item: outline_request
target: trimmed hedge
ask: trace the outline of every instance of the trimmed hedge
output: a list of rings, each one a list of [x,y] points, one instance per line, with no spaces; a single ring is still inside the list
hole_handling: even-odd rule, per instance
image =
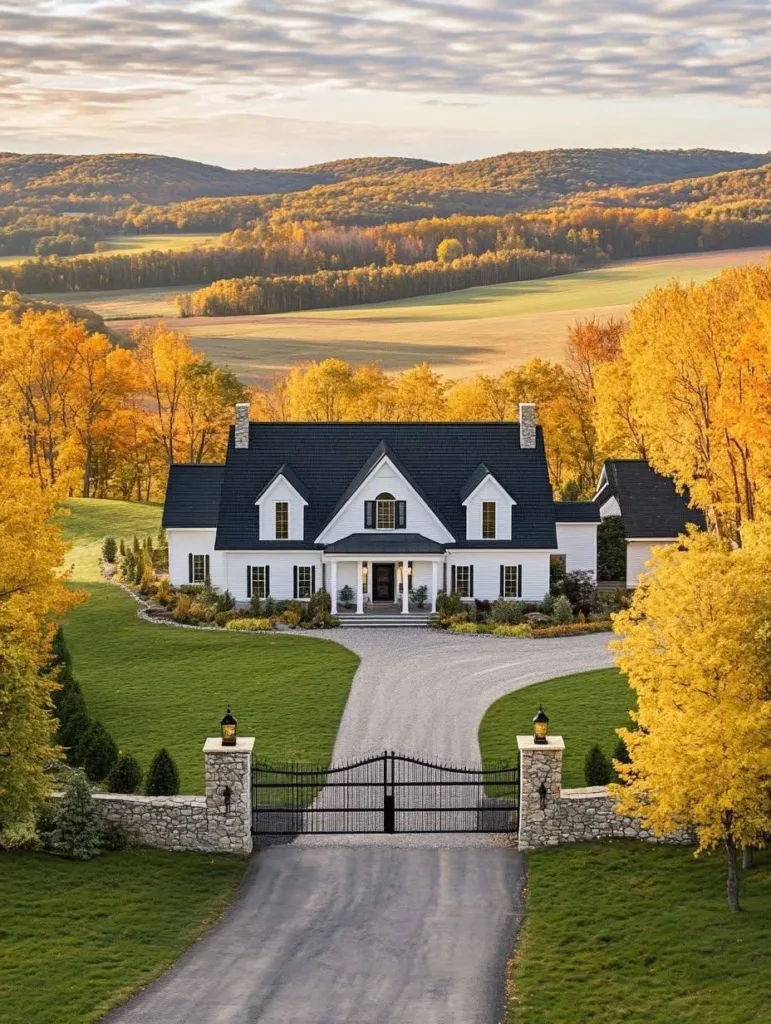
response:
[[[225,630],[244,631],[269,631],[273,629],[273,620],[266,618],[239,618],[228,621],[225,625]]]
[[[612,623],[608,622],[590,622],[586,623],[575,623],[535,629],[532,635],[536,638],[544,638],[586,634],[593,633],[608,632],[612,632]]]

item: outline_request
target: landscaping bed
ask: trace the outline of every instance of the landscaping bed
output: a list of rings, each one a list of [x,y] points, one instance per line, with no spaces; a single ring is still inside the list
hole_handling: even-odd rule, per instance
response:
[[[104,854],[86,863],[38,854],[0,854],[0,1019],[5,1024],[85,1024],[100,1020],[106,1012],[163,972],[226,908],[246,866],[244,858],[136,850]]]

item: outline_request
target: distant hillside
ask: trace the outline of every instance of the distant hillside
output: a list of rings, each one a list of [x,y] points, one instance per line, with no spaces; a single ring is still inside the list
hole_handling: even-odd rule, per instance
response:
[[[326,175],[335,180],[342,180],[355,177],[392,174],[445,166],[437,162],[416,158],[392,157],[365,157],[344,159],[298,168],[298,172],[321,176]]]

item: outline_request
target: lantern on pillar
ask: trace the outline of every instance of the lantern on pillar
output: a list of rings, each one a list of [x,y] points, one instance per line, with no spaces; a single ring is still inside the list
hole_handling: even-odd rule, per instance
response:
[[[237,742],[237,721],[233,714],[229,705],[225,715],[221,721],[221,737],[223,746],[236,746]]]
[[[544,745],[548,743],[547,737],[549,724],[549,719],[544,711],[543,706],[539,704],[537,712],[533,719],[534,740],[535,744]]]

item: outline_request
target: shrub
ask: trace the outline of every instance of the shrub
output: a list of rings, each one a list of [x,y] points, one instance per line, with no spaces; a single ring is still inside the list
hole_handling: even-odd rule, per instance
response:
[[[112,737],[103,725],[97,721],[93,721],[82,741],[79,752],[86,775],[91,782],[101,782],[107,777],[118,759],[118,748]]]
[[[238,631],[270,631],[273,627],[273,623],[271,619],[267,618],[237,618],[229,620],[225,627],[227,630]]]
[[[97,810],[84,775],[80,772],[74,772],[69,780],[59,806],[56,817],[56,825],[51,835],[49,844],[51,851],[71,859],[88,860],[99,853],[101,830]]]
[[[215,607],[216,613],[229,612],[235,608],[235,599],[229,590],[226,590],[217,596]]]
[[[126,849],[129,844],[129,838],[128,834],[124,828],[118,824],[110,822],[106,822],[102,827],[100,835],[100,844],[103,849],[110,852],[118,852]]]
[[[450,592],[440,591],[437,596],[437,611],[440,618],[447,618],[453,615],[464,611],[464,605],[462,600],[456,592]]]
[[[82,763],[81,748],[84,740],[89,731],[90,723],[85,701],[77,683],[73,683],[58,707],[59,727],[57,734],[57,743],[65,748],[67,761],[71,765],[77,766]]]
[[[599,745],[595,744],[586,755],[584,770],[587,786],[603,786],[610,783],[613,773],[611,762],[601,749]]]
[[[232,611],[221,611],[214,614],[214,621],[217,626],[221,628],[225,628],[228,622],[232,621],[235,617],[235,613]]]
[[[284,623],[291,628],[297,628],[301,621],[301,617],[297,612],[290,609],[287,609],[282,613],[281,618]]]
[[[449,627],[449,631],[455,634],[468,634],[477,632],[477,625],[475,622],[463,621],[453,623]]]
[[[623,737],[618,737],[614,750],[613,757],[614,760],[623,764],[627,764],[631,763],[631,758]]]
[[[107,779],[107,787],[110,792],[128,794],[137,792],[140,786],[142,778],[141,768],[136,758],[129,754],[121,754],[113,766]]]
[[[135,534],[133,537],[132,544],[133,551],[136,553],[139,553],[141,549],[141,545],[138,538]]]
[[[41,848],[41,841],[34,818],[28,818],[5,822],[0,833],[0,848],[16,851],[34,851]]]
[[[354,594],[353,590],[349,585],[345,585],[339,592],[339,596],[340,602],[343,606],[348,607],[352,605],[354,601]]]
[[[193,604],[193,598],[188,594],[182,593],[178,596],[173,613],[173,617],[176,621],[184,623],[188,621],[190,616],[190,611]]]
[[[175,795],[179,793],[179,776],[177,766],[166,748],[162,748],[153,758],[145,780],[145,795],[152,796]]]
[[[340,621],[337,617],[333,616],[328,612],[323,611],[319,611],[306,625],[310,628],[318,629],[335,628],[340,625]]]
[[[573,622],[573,611],[571,603],[567,597],[563,594],[558,597],[555,601],[552,616],[555,623],[565,625]]]
[[[496,625],[493,629],[493,634],[497,636],[520,638],[532,638],[533,634],[533,629],[529,624],[521,623],[516,625],[508,624],[502,624]]]
[[[626,581],[626,543],[623,520],[620,516],[610,516],[603,520],[597,531],[597,550],[598,580],[603,581]]]
[[[319,589],[313,594],[305,606],[305,618],[311,621],[318,616],[329,616],[331,613],[331,598],[328,592],[323,589]]]
[[[559,586],[559,593],[568,598],[575,612],[582,611],[587,614],[591,609],[594,602],[596,590],[595,581],[593,573],[587,570],[576,570],[565,575]]]
[[[544,598],[539,607],[539,611],[544,614],[550,616],[553,611],[555,601],[555,597],[551,593],[547,593]]]
[[[522,602],[514,600],[507,600],[503,598],[499,598],[491,605],[490,618],[494,623],[505,624],[518,624],[522,622],[525,611],[525,607]]]
[[[108,563],[114,563],[117,555],[117,544],[115,538],[111,537],[106,537],[103,543],[102,552],[103,560]]]
[[[586,634],[605,632],[609,632],[612,628],[611,622],[602,622],[600,623],[588,623],[584,624],[572,623],[561,625],[555,625],[544,628],[539,628],[535,630],[533,635],[538,638],[550,638]]]
[[[423,609],[428,597],[428,588],[426,585],[422,585],[412,590],[412,599],[419,609]]]
[[[154,595],[156,601],[163,607],[167,607],[172,603],[174,599],[168,578],[163,578],[156,584]]]
[[[126,556],[126,548],[125,541],[121,537],[119,544],[119,552],[121,556]]]
[[[213,608],[198,601],[193,601],[188,612],[188,619],[191,623],[200,622],[211,622],[214,618],[214,612]]]

